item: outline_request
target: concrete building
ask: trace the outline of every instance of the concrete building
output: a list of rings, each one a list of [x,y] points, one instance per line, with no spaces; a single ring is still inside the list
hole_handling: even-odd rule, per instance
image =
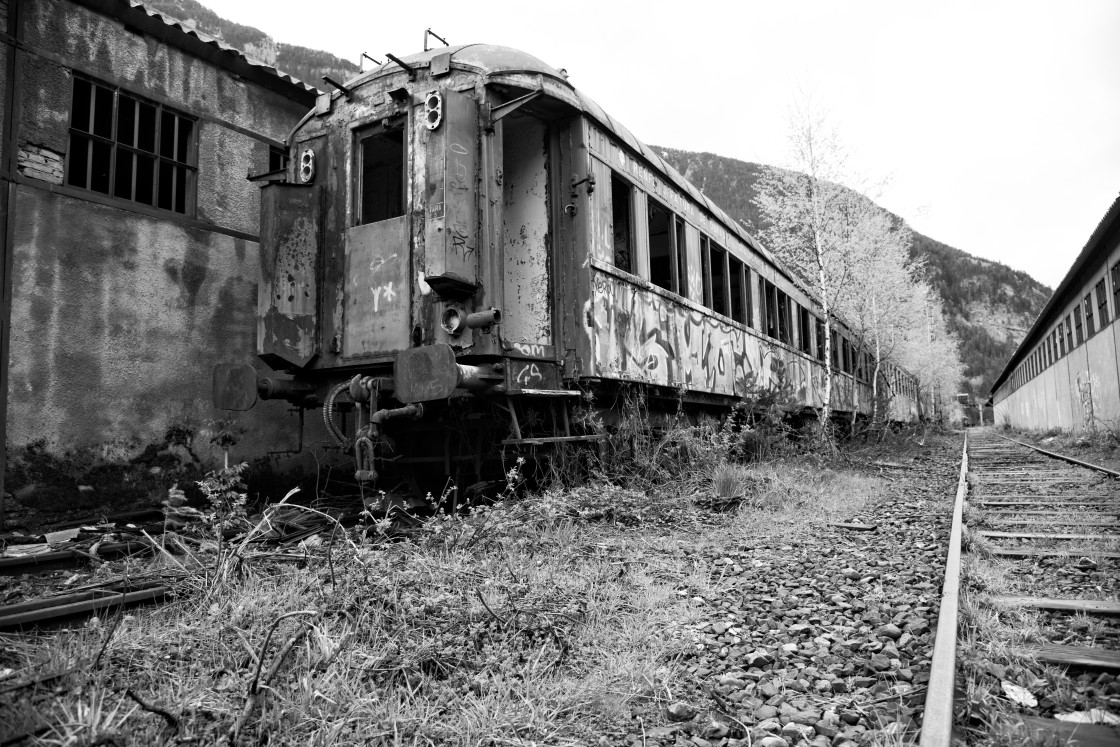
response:
[[[0,0],[1,122],[0,240],[3,248],[2,352],[5,401],[6,486],[8,510],[98,507],[157,490],[191,464],[200,469],[213,457],[197,434],[214,413],[210,405],[210,370],[215,362],[253,362],[258,255],[259,189],[245,177],[279,168],[285,136],[314,102],[315,90],[175,21],[127,0]],[[239,445],[239,457],[258,455],[294,440],[294,430],[275,409],[259,408],[244,418],[253,435]]]
[[[1022,429],[1079,432],[1113,431],[1120,429],[1120,197],[1116,198],[991,389],[996,423]]]

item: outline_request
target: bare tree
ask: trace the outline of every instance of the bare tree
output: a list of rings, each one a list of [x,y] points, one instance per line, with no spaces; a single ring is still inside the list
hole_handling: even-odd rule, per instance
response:
[[[827,441],[832,411],[832,333],[835,308],[846,284],[851,280],[852,264],[849,259],[866,200],[840,183],[845,171],[847,159],[836,132],[806,101],[790,113],[791,170],[765,166],[755,188],[754,201],[759,211],[760,225],[755,228],[766,247],[781,261],[813,286],[823,309],[825,377],[822,410],[822,435]]]
[[[880,367],[884,361],[893,359],[904,368],[920,372],[926,398],[937,387],[953,388],[962,368],[954,339],[947,332],[939,298],[921,278],[924,263],[911,259],[912,236],[908,226],[860,192],[843,185],[853,180],[847,167],[847,156],[834,129],[812,107],[807,98],[790,116],[791,169],[764,167],[755,188],[754,202],[759,211],[759,224],[753,227],[766,248],[813,289],[823,309],[825,377],[821,418],[825,425],[831,420],[833,391],[832,341],[833,319],[842,319],[853,333],[860,357],[869,345],[874,348],[874,370],[872,374],[873,420],[878,418]],[[827,427],[822,429],[823,438],[829,439]]]

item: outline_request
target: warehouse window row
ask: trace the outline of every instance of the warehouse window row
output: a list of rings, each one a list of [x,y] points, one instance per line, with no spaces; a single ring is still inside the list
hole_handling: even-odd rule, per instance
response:
[[[1021,387],[1087,342],[1115,322],[1120,308],[1120,260],[1111,266],[1095,283],[1089,285],[1087,293],[1062,317],[1011,374],[1010,386],[1013,391]],[[1112,286],[1111,290],[1107,287],[1110,281]]]

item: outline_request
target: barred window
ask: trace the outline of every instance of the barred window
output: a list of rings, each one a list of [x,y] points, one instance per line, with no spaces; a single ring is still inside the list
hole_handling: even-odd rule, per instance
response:
[[[1095,333],[1093,307],[1091,294],[1085,296],[1084,303],[1086,338],[1091,338]]]
[[[196,120],[156,103],[147,101],[111,86],[75,76],[73,83],[69,146],[67,156],[66,181],[68,185],[183,214],[193,214],[197,171]]]

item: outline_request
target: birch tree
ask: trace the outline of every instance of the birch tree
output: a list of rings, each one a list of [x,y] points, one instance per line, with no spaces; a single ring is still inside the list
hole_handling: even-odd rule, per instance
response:
[[[791,112],[790,123],[791,170],[765,166],[755,188],[754,202],[759,211],[760,225],[754,227],[764,245],[782,262],[811,285],[821,304],[824,328],[825,376],[822,409],[823,439],[830,440],[828,426],[832,411],[832,337],[834,309],[844,286],[851,278],[851,264],[848,259],[862,207],[856,194],[841,184],[847,159],[836,132],[806,103]]]
[[[877,419],[881,362],[892,359],[912,372],[920,372],[923,390],[929,398],[935,390],[955,391],[962,369],[955,339],[947,331],[939,297],[921,279],[923,264],[911,258],[912,233],[907,225],[875,204],[872,200],[843,183],[852,181],[845,152],[834,129],[805,102],[790,117],[791,169],[763,167],[753,199],[759,214],[758,225],[752,226],[765,247],[813,289],[823,309],[825,382],[821,418],[826,425],[832,417],[832,332],[835,319],[842,319],[853,332],[859,353],[873,345],[875,364],[872,375],[873,419]],[[828,427],[821,429],[824,439],[830,439]]]

